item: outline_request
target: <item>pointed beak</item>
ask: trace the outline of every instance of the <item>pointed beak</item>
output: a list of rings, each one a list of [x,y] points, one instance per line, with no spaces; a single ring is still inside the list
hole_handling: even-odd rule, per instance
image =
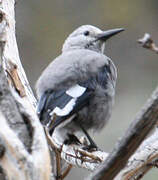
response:
[[[96,39],[98,40],[105,41],[115,35],[125,30],[123,29],[125,28],[116,28],[118,29],[113,29],[105,31],[97,35]]]

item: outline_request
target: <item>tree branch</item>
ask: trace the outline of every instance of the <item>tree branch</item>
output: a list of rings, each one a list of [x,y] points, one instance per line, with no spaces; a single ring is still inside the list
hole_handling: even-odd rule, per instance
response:
[[[153,167],[157,167],[158,163],[158,140],[157,142],[158,136],[158,130],[156,127],[156,129],[152,135],[145,140],[134,154],[129,160],[124,169],[116,176],[115,180],[122,180],[122,179],[126,180],[130,180],[134,179],[137,180],[143,177],[145,173],[146,173]]]
[[[1,0],[0,5],[0,109],[2,113],[0,114],[1,118],[0,125],[0,139],[1,145],[5,150],[1,155],[0,161],[1,171],[5,175],[7,179],[21,179],[21,177],[28,180],[37,179],[41,180],[46,179],[50,179],[51,171],[50,158],[46,140],[44,132],[42,127],[36,115],[35,107],[36,105],[36,101],[32,92],[21,64],[18,52],[16,41],[15,33],[14,0]]]
[[[139,43],[145,48],[153,51],[156,53],[158,53],[158,48],[151,37],[152,36],[148,33],[145,33],[143,37],[144,38],[139,39],[138,42]]]
[[[130,156],[131,156],[141,143],[148,134],[154,127],[157,121],[158,113],[158,89],[156,89],[156,90],[146,104],[139,114],[137,115],[135,119],[130,126],[130,127],[125,133],[123,137],[118,143],[110,154],[107,159],[104,163],[102,167],[95,172],[92,178],[93,179],[97,180],[98,179],[106,179],[110,180],[114,178],[126,164]]]
[[[108,153],[101,151],[97,151],[89,152],[85,150],[83,150],[83,146],[81,145],[69,145],[61,144],[61,142],[57,139],[53,137],[50,137],[49,132],[48,134],[46,130],[46,134],[48,141],[48,142],[52,148],[53,149],[57,150],[61,155],[62,159],[64,159],[67,163],[78,167],[87,169],[93,171],[107,158],[108,154]]]

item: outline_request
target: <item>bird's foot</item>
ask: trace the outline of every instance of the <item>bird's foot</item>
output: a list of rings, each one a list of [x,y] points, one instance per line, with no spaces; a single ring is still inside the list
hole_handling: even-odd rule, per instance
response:
[[[95,145],[91,144],[89,145],[87,145],[82,148],[82,149],[87,151],[90,152],[101,150]]]
[[[81,145],[81,143],[80,141],[75,135],[71,134],[67,134],[68,138],[64,141],[64,144],[69,145],[73,144],[77,145]]]

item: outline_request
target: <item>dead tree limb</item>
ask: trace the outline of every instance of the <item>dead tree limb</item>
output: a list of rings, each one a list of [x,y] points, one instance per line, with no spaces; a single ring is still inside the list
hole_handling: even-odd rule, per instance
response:
[[[145,33],[143,37],[144,38],[139,39],[138,42],[139,43],[145,48],[153,51],[156,53],[158,53],[158,49],[157,45],[156,45],[151,37],[152,36],[148,33]]]
[[[48,133],[46,133],[47,137],[49,143],[53,150],[55,147],[55,151],[57,150],[60,154],[62,158],[63,159],[69,164],[82,168],[89,169],[87,170],[93,171],[107,158],[108,154],[108,153],[101,151],[98,150],[98,151],[89,152],[85,150],[82,149],[83,146],[77,145],[65,145],[58,141],[58,139],[51,137],[50,137]]]
[[[30,179],[50,179],[51,170],[49,153],[43,129],[36,115],[35,109],[36,101],[30,87],[23,69],[20,60],[17,47],[15,33],[15,27],[14,0],[1,0],[0,5],[0,108],[1,112],[0,117],[0,136],[1,148],[5,150],[1,154],[0,163],[1,171],[3,175],[2,176],[7,179],[15,179],[20,180],[21,178],[29,180]]]
[[[158,137],[158,130],[156,127],[153,131],[153,132],[141,145],[138,149],[135,154],[133,154],[126,165],[126,167],[116,176],[116,180],[120,180],[123,179],[127,180],[132,179],[141,179],[150,169],[154,167],[158,167],[158,145],[157,141]],[[146,32],[142,39],[139,39],[138,42],[145,48],[151,50],[157,53],[158,53],[158,48],[151,37],[151,35],[147,33]]]
[[[122,138],[117,144],[106,160],[103,164],[94,174],[92,178],[93,179],[97,180],[105,179],[112,180],[125,166],[127,162],[130,157],[136,150],[149,133],[154,127],[156,125],[158,117],[158,89],[156,89],[154,93],[153,93],[151,97],[132,123],[129,129],[127,130]]]
[[[133,179],[137,180],[142,178],[150,169],[154,167],[158,167],[158,140],[157,142],[158,136],[158,129],[156,128],[153,134],[144,141],[138,149],[132,156],[129,160],[125,167],[115,178],[115,180],[133,180]]]

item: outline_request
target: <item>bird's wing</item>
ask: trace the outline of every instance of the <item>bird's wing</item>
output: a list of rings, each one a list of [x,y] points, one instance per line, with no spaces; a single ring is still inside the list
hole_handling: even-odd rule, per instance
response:
[[[110,75],[110,70],[107,65],[103,67],[102,67],[98,73],[95,76],[91,77],[86,81],[74,85],[68,89],[55,90],[55,91],[51,90],[46,92],[41,96],[38,107],[38,112],[41,122],[45,125],[47,125],[53,120],[53,129],[56,127],[71,116],[82,109],[86,106],[87,106],[89,102],[94,95],[97,84],[98,85],[103,86],[101,87],[106,88],[107,82],[109,81]],[[53,119],[52,118],[55,114],[55,118]]]
[[[37,110],[41,121],[44,125],[48,125],[53,119],[53,129],[68,118],[74,114],[79,111],[88,104],[90,99],[92,98],[94,91],[94,89],[77,84],[66,90],[49,91],[44,94],[43,95],[39,101],[38,110]]]

